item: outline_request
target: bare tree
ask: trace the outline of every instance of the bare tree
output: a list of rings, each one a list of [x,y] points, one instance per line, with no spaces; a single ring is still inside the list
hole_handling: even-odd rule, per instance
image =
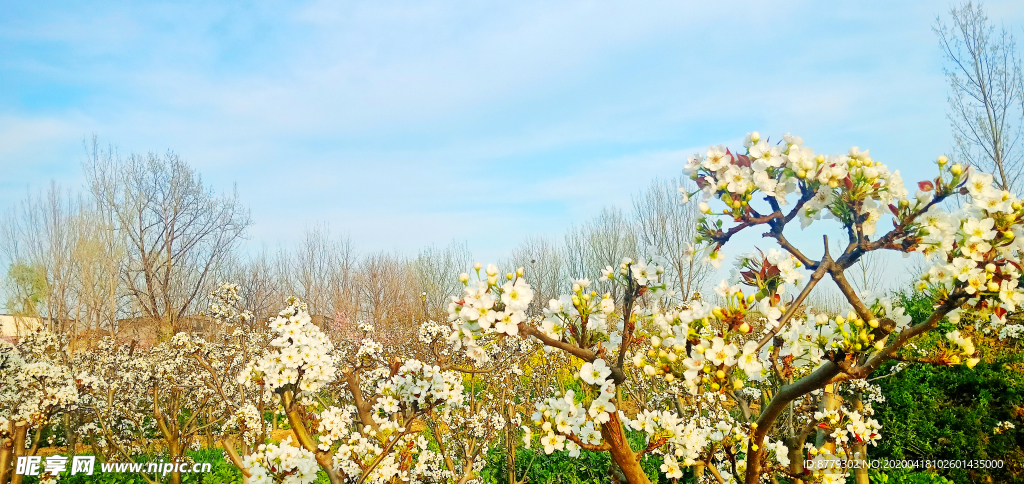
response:
[[[165,337],[178,331],[189,314],[195,311],[198,302],[208,294],[214,282],[211,276],[220,262],[230,253],[251,223],[248,211],[239,201],[237,194],[219,195],[203,184],[199,175],[172,151],[161,157],[152,153],[121,158],[111,149],[101,152],[94,138],[91,153],[84,166],[92,193],[119,235],[126,240],[125,263],[121,276],[126,290],[136,310],[158,326],[158,337]]]
[[[287,283],[278,280],[271,257],[267,248],[263,247],[257,254],[244,261],[234,263],[219,279],[223,282],[232,282],[238,284],[238,294],[240,298],[240,309],[253,313],[255,324],[261,324],[276,313],[282,303],[291,295],[287,288]]]
[[[330,296],[333,279],[332,274],[337,265],[338,251],[335,243],[331,238],[329,230],[326,226],[307,228],[303,241],[296,251],[294,261],[296,288],[300,291],[298,295],[308,304],[310,314],[325,318],[333,316],[333,309]]]
[[[125,255],[125,241],[117,235],[112,224],[97,210],[82,210],[72,223],[77,226],[78,236],[73,256],[78,266],[78,300],[81,307],[79,314],[79,326],[90,334],[94,331],[105,331],[112,337],[116,337],[117,323],[118,317],[124,314],[127,301],[121,288],[122,263]]]
[[[422,314],[422,304],[414,289],[413,278],[408,262],[394,255],[383,252],[377,252],[364,257],[359,266],[358,272],[361,315],[366,321],[373,324],[377,330],[385,332],[382,336],[395,338],[392,343],[415,335],[414,320],[418,314]]]
[[[601,213],[585,224],[571,228],[566,234],[563,257],[567,277],[582,277],[589,274],[599,274],[607,265],[616,269],[625,257],[636,259],[638,255],[638,239],[633,223],[617,208],[607,207]],[[620,286],[610,283],[595,282],[595,289],[599,289],[603,292],[609,292],[617,298]]]
[[[534,297],[527,314],[534,315],[540,315],[542,310],[551,299],[555,299],[569,288],[568,278],[563,267],[563,254],[559,247],[552,241],[544,237],[532,236],[523,240],[512,253],[504,265],[511,271],[523,266],[526,277],[531,283],[534,291]]]
[[[346,235],[334,243],[334,267],[330,274],[331,282],[329,289],[329,298],[332,310],[331,319],[334,331],[352,326],[352,321],[358,317],[359,307],[359,292],[356,268],[357,261],[355,251],[350,237]]]
[[[962,162],[994,174],[997,184],[1005,191],[1017,186],[1024,166],[1024,150],[1019,144],[1024,113],[1024,80],[1014,38],[1004,27],[998,31],[990,24],[981,4],[967,2],[959,8],[951,8],[952,27],[946,26],[939,17],[934,28],[949,64],[944,70],[950,86],[948,117],[953,129],[956,157]]]
[[[454,242],[442,249],[432,246],[420,251],[416,259],[412,261],[412,265],[424,317],[442,321],[447,315],[448,305],[453,297],[461,295],[462,287],[455,276],[471,265],[471,254],[466,243]]]
[[[695,293],[699,293],[710,274],[709,266],[693,259],[693,247],[696,230],[696,222],[700,214],[695,203],[683,203],[678,189],[689,181],[684,178],[669,180],[655,180],[647,190],[633,201],[635,219],[639,240],[649,255],[663,256],[670,266],[666,268],[666,274],[673,286],[677,288],[682,301],[689,300]]]

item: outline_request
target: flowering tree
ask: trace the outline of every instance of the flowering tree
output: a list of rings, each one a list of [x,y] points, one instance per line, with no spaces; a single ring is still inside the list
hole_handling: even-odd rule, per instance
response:
[[[65,416],[65,424],[89,402],[88,394],[98,383],[97,379],[85,373],[76,373],[68,349],[68,342],[66,337],[56,335],[48,330],[40,328],[28,334],[15,345],[0,341],[0,482],[13,477],[12,463],[18,456],[35,455],[44,442],[41,438],[45,430],[58,422],[58,416]]]
[[[242,310],[237,286],[222,283],[212,295],[207,315],[221,331],[204,335],[179,333],[150,348],[103,339],[93,348],[71,353],[64,339],[42,331],[0,349],[0,483],[9,476],[13,455],[38,450],[46,428],[63,423],[105,460],[131,460],[143,453],[164,453],[174,460],[187,460],[186,450],[218,438],[248,483],[310,483],[321,470],[335,483],[467,483],[480,478],[489,451],[501,440],[511,482],[517,482],[515,456],[519,445],[545,453],[608,452],[615,481],[648,484],[642,462],[654,458],[663,477],[678,480],[689,467],[701,482],[766,482],[780,475],[797,482],[845,482],[848,461],[862,459],[884,430],[872,416],[881,394],[868,378],[886,362],[975,366],[980,357],[969,328],[1016,339],[1024,329],[1007,318],[1024,300],[1019,284],[1023,205],[1014,195],[994,187],[991,177],[938,158],[936,177],[920,182],[911,197],[900,176],[855,147],[840,155],[817,155],[794,135],[772,144],[751,132],[741,155],[719,145],[689,159],[685,169],[698,188],[683,199],[702,193],[693,254],[717,269],[726,261],[723,249],[741,232],[758,229],[773,246],[735,257],[733,273],[707,296],[682,301],[663,276],[669,264],[658,256],[622,259],[600,272],[599,284],[584,277],[572,280],[571,293],[539,302],[523,268],[502,275],[494,264],[460,276],[462,294],[448,305],[449,321],[419,323],[419,341],[383,345],[365,323],[356,334],[332,341],[296,298],[266,324],[254,324],[252,315]],[[845,275],[860,259],[883,250],[918,255],[928,263],[915,288],[932,301],[931,312],[916,321],[884,294],[854,289]],[[801,228],[828,224],[845,232],[845,248],[810,247],[794,233],[798,220]],[[810,307],[808,297],[825,278],[835,282],[848,307],[834,313]],[[912,339],[935,329],[943,319],[951,325],[927,351],[913,348]],[[285,415],[291,431],[282,442],[273,438],[266,415]],[[1013,423],[1003,422],[992,431],[1005,432]]]
[[[238,381],[265,386],[267,392],[278,398],[292,428],[293,437],[278,445],[260,445],[255,452],[244,458],[244,471],[253,483],[281,482],[310,483],[316,478],[316,465],[324,470],[332,482],[385,482],[418,480],[431,475],[437,468],[441,456],[427,449],[427,440],[420,434],[427,428],[421,418],[433,411],[445,411],[446,407],[460,407],[464,401],[462,380],[458,373],[441,369],[410,358],[404,361],[383,359],[381,345],[367,336],[353,355],[338,350],[312,321],[303,304],[294,300],[270,324],[273,337],[267,351],[244,369]],[[320,390],[330,390],[337,380],[343,383],[335,389],[344,389],[351,404],[340,407],[319,399]],[[368,333],[372,328],[364,324],[363,329]]]
[[[660,303],[669,289],[658,278],[663,270],[656,260],[624,260],[619,268],[607,267],[601,279],[617,281],[624,289],[621,301],[589,290],[589,279],[576,280],[572,294],[551,301],[540,326],[528,322],[522,314],[533,295],[521,272],[500,277],[495,266],[460,278],[466,286],[463,297],[450,305],[453,334],[480,365],[488,359],[483,348],[490,339],[520,335],[581,359],[582,396],[568,390],[539,403],[532,419],[545,451],[607,451],[630,483],[648,483],[638,461],[647,453],[663,454],[662,472],[669,478],[682,477],[681,466],[705,466],[717,482],[742,481],[752,484],[779,473],[798,479],[842,479],[843,470],[835,468],[813,475],[801,468],[805,442],[812,431],[819,434],[806,453],[816,459],[853,459],[852,452],[878,439],[880,429],[861,399],[841,399],[884,363],[894,358],[930,363],[975,365],[979,357],[970,339],[952,331],[934,357],[909,356],[903,349],[915,337],[936,328],[944,317],[959,325],[959,313],[967,308],[980,314],[1002,335],[1020,332],[1004,318],[1024,300],[1019,288],[1022,205],[1014,195],[992,187],[992,178],[939,158],[937,177],[919,183],[916,195],[910,198],[900,176],[855,147],[840,155],[816,155],[800,138],[787,135],[773,145],[756,133],[748,134],[742,156],[720,145],[689,159],[686,169],[704,195],[697,240],[709,263],[719,267],[724,259],[721,249],[739,232],[761,228],[778,248],[739,257],[732,283],[724,281],[718,288],[719,304],[696,300],[676,309]],[[930,264],[917,287],[933,300],[933,312],[916,325],[892,302],[877,294],[855,292],[844,273],[867,253],[885,250],[923,254]],[[741,419],[710,405],[648,410],[629,419],[622,410],[621,390],[637,384],[626,370],[630,360],[648,378],[659,379],[704,402],[727,401],[742,410]],[[831,218],[847,233],[850,242],[839,255],[829,253],[827,238],[819,258],[787,239],[786,228],[798,219],[802,227]],[[803,303],[825,276],[835,282],[851,309],[845,316],[817,313]],[[643,448],[630,447],[625,428],[646,434]],[[944,201],[963,195],[962,209],[949,212]],[[795,296],[786,294],[786,285],[800,286]],[[891,221],[892,229],[880,233],[878,224]]]

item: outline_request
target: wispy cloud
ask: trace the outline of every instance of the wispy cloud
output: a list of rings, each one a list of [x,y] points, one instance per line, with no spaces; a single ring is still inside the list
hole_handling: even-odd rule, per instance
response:
[[[51,179],[80,184],[81,140],[95,134],[127,151],[176,150],[201,171],[208,182],[227,191],[234,182],[256,218],[253,240],[286,243],[297,238],[290,230],[324,220],[369,249],[409,249],[464,238],[483,254],[500,254],[526,234],[554,234],[610,204],[628,205],[630,195],[656,177],[677,176],[685,156],[700,146],[735,141],[752,128],[777,137],[787,130],[801,135],[819,151],[834,152],[856,144],[904,171],[906,177],[948,146],[941,59],[930,26],[940,6],[934,2],[846,4],[811,2],[516,2],[503,5],[453,1],[309,2],[93,2],[58,10],[42,4],[3,2],[0,26],[0,209],[21,198],[25,187],[42,187]],[[1020,25],[1024,12],[1018,2],[989,2],[988,8],[1009,24]]]

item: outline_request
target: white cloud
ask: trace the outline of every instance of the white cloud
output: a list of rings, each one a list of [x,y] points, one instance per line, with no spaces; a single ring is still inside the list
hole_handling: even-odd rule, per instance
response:
[[[304,226],[321,219],[383,248],[470,238],[496,253],[527,233],[555,233],[610,204],[629,205],[629,196],[656,176],[676,176],[691,148],[736,139],[752,128],[776,136],[791,130],[820,151],[835,152],[857,144],[905,171],[945,149],[947,140],[940,58],[930,26],[938,7],[931,3],[846,6],[808,2],[656,2],[519,2],[501,5],[472,2],[320,2],[258,3],[243,7],[215,3],[103,5],[60,11],[27,7],[0,21],[0,38],[9,54],[0,72],[0,148],[0,168],[21,186],[44,186],[52,176],[76,182],[82,139],[94,133],[128,151],[177,151],[221,190],[236,181],[258,224],[253,235],[274,241],[283,226]],[[988,6],[1011,20],[1024,15],[1011,1]],[[500,234],[485,235],[468,219],[503,223]]]

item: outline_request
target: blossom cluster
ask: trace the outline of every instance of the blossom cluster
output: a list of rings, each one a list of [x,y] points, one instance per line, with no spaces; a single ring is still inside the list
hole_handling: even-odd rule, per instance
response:
[[[543,310],[544,318],[539,329],[550,338],[559,339],[566,330],[572,328],[571,331],[590,333],[592,341],[607,341],[608,348],[614,350],[621,342],[622,321],[618,320],[614,329],[610,328],[608,322],[615,311],[615,302],[609,293],[601,295],[590,289],[591,281],[586,278],[572,280],[571,294],[562,295],[557,299],[551,299]],[[615,279],[610,277],[604,280]]]
[[[249,311],[238,308],[242,298],[238,295],[239,287],[237,284],[229,283],[224,282],[218,285],[216,289],[209,295],[210,300],[206,314],[215,320],[226,325],[235,325],[244,324],[253,320],[253,314]]]
[[[466,346],[468,355],[481,364],[489,360],[486,351],[475,340],[484,334],[495,333],[513,336],[518,334],[520,323],[526,320],[526,310],[533,298],[533,290],[523,279],[524,268],[519,268],[517,272],[504,275],[504,282],[500,285],[498,270],[494,264],[488,265],[484,274],[481,274],[481,264],[477,263],[475,267],[476,279],[471,280],[469,275],[464,273],[460,276],[460,280],[465,286],[462,299],[454,298],[448,307],[449,315],[454,324],[450,339]]]
[[[821,411],[814,413],[814,419],[819,422],[818,427],[830,432],[829,437],[839,445],[845,445],[851,443],[876,445],[881,437],[879,432],[881,425],[874,419],[867,417],[859,411],[833,410]]]
[[[261,444],[257,451],[244,457],[244,465],[251,474],[250,481],[254,484],[309,484],[316,480],[319,466],[313,453],[299,446],[293,445],[289,439],[279,445],[271,444]]]
[[[932,264],[921,278],[919,289],[929,288],[941,294],[949,293],[960,287],[973,299],[967,304],[991,315],[992,324],[998,326],[1006,323],[1006,314],[1017,309],[1024,300],[1024,289],[1020,288],[1018,281],[1021,276],[1017,254],[1024,245],[1024,228],[1021,224],[1024,219],[1024,207],[1019,199],[1010,192],[994,188],[991,174],[973,173],[965,182],[971,200],[958,210],[949,213],[934,205],[924,214],[919,233],[921,241],[917,248]]]
[[[271,350],[256,362],[245,369],[238,377],[239,382],[244,384],[264,382],[270,390],[278,392],[296,389],[302,392],[313,393],[335,379],[336,371],[336,357],[332,354],[333,344],[319,328],[312,323],[310,316],[301,305],[293,304],[281,311],[277,318],[270,322],[270,329],[275,338],[270,341]]]
[[[866,217],[857,223],[862,226],[864,235],[873,235],[877,223],[885,213],[891,213],[890,205],[908,194],[898,170],[891,173],[885,165],[872,159],[868,151],[853,147],[846,154],[832,155],[815,155],[814,150],[803,145],[803,138],[785,134],[781,141],[772,145],[757,132],[748,133],[744,142],[746,154],[735,154],[722,145],[709,147],[706,153],[690,156],[684,170],[697,184],[705,196],[700,208],[706,215],[713,212],[706,202],[715,197],[725,204],[725,209],[720,213],[737,217],[750,212],[749,203],[758,192],[763,194],[779,205],[788,205],[787,195],[796,193],[813,196],[800,209],[801,222],[804,227],[824,216],[834,217],[845,223],[854,223],[849,206],[859,205]]]
[[[263,416],[255,406],[251,404],[246,404],[233,413],[224,423],[225,428],[231,430],[237,430],[244,442],[251,446],[255,446],[259,437],[264,433],[269,431],[271,427],[268,422],[265,422]]]
[[[1006,421],[1002,421],[997,424],[993,430],[994,434],[1002,434],[1006,432],[1015,428],[1016,427],[1012,422]]]

